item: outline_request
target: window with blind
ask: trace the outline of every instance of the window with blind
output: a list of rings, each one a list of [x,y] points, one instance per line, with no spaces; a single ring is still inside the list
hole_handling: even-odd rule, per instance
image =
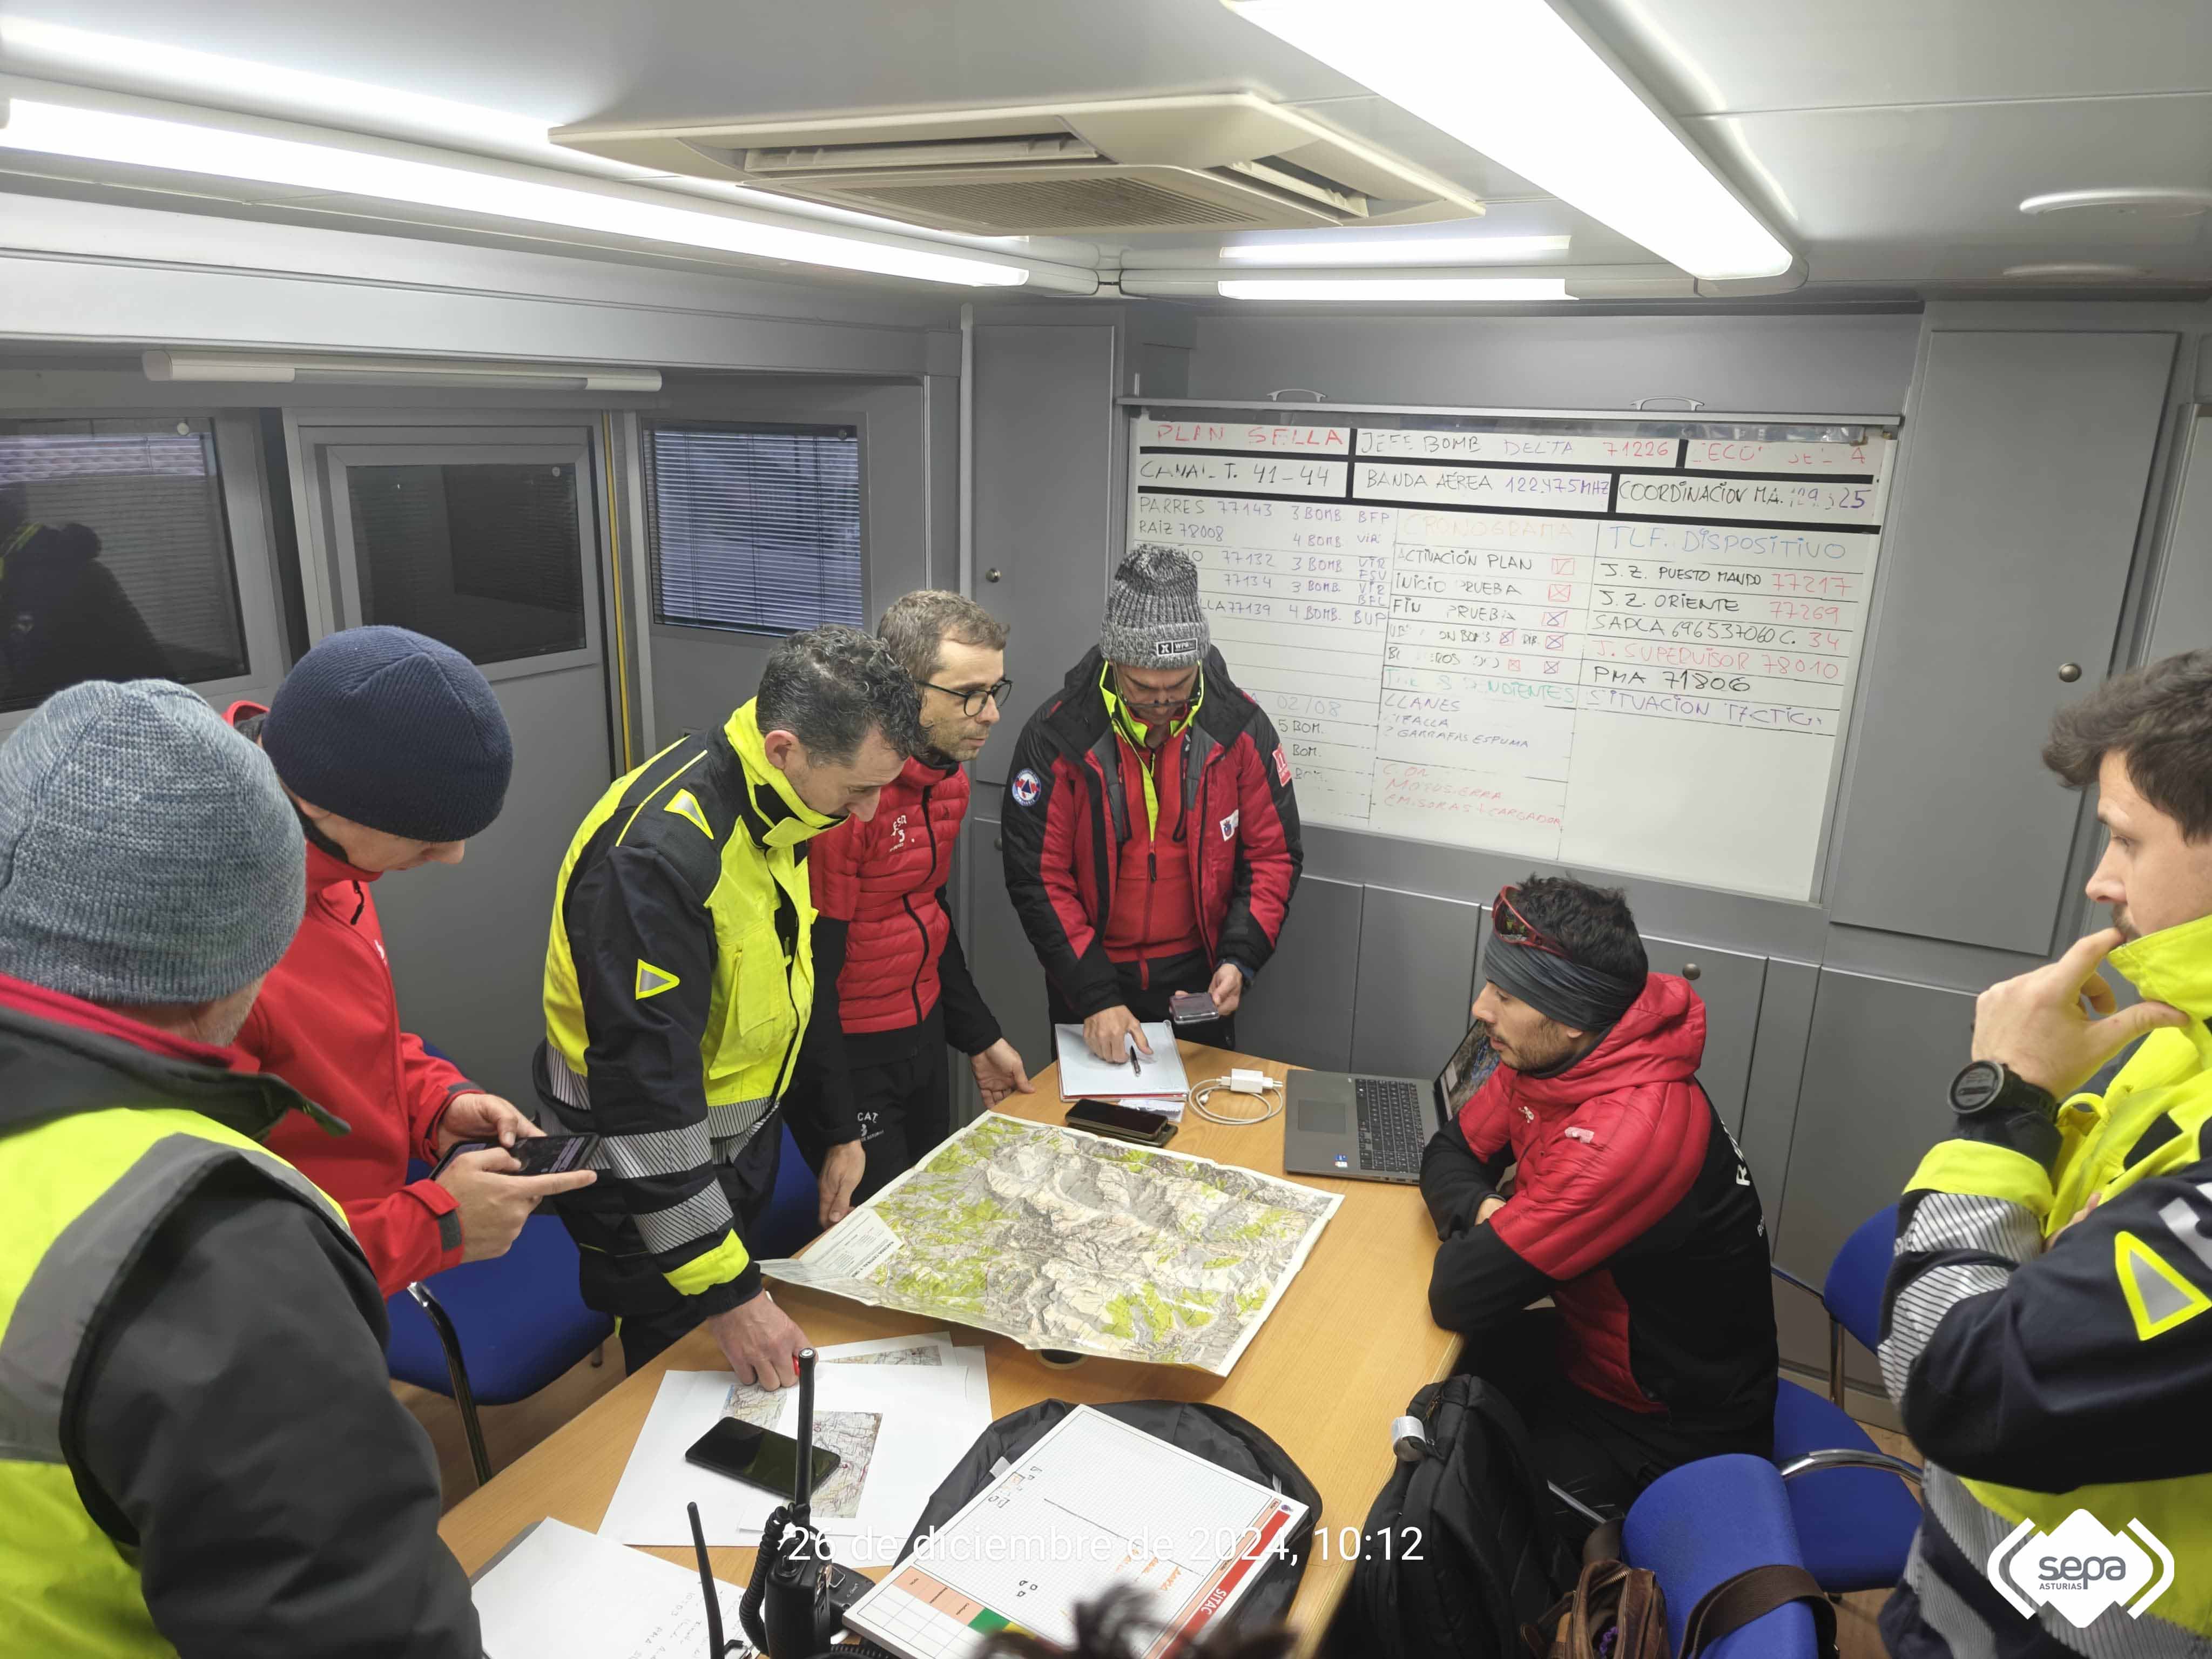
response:
[[[848,426],[669,423],[647,426],[647,471],[651,489],[654,617],[658,623],[787,634],[830,622],[862,626],[860,437]]]
[[[244,675],[247,660],[211,421],[171,418],[0,422],[0,713],[33,708],[57,690],[83,680],[161,678],[198,684]]]

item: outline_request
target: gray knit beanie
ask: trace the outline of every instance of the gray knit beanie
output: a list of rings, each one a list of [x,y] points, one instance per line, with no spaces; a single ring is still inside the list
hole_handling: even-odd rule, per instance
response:
[[[84,682],[54,694],[0,746],[0,972],[52,990],[102,1003],[203,1003],[229,996],[268,971],[288,949],[305,909],[304,845],[297,817],[267,758],[192,692],[169,681]]]
[[[1159,544],[1139,544],[1121,563],[1108,598],[1099,648],[1107,660],[1139,668],[1176,669],[1197,665],[1203,659],[1210,641],[1208,625],[1198,598],[1196,566],[1188,555],[1175,547]]]

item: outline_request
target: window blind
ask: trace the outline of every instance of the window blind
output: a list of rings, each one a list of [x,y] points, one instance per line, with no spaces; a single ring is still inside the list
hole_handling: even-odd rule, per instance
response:
[[[860,441],[856,428],[824,426],[655,424],[648,428],[656,622],[785,634],[829,623],[862,626]]]

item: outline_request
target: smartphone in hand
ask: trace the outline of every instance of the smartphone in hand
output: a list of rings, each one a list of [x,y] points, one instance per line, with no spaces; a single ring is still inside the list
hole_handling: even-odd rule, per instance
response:
[[[459,1141],[441,1158],[431,1174],[433,1180],[464,1152],[485,1150],[507,1150],[522,1166],[517,1173],[527,1176],[553,1175],[586,1167],[598,1151],[601,1137],[587,1134],[520,1138],[512,1148],[502,1148],[495,1139],[480,1139]]]
[[[1210,992],[1178,992],[1171,997],[1169,1012],[1170,1022],[1177,1025],[1211,1022],[1221,1018]]]

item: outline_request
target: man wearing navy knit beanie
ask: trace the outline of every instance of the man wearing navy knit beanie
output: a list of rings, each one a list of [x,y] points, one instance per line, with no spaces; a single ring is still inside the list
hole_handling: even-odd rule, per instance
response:
[[[436,641],[399,627],[368,626],[329,635],[299,660],[267,708],[240,702],[228,712],[231,725],[261,744],[298,812],[307,842],[307,916],[235,1042],[238,1050],[347,1121],[352,1133],[335,1139],[301,1120],[281,1124],[267,1143],[341,1202],[386,1296],[459,1262],[503,1255],[540,1199],[592,1183],[589,1171],[526,1177],[504,1150],[464,1152],[434,1180],[406,1181],[410,1155],[434,1162],[459,1139],[514,1140],[543,1133],[507,1101],[481,1090],[401,1027],[370,884],[387,872],[462,860],[466,840],[489,826],[501,810],[513,765],[510,736],[489,684],[466,656]]]

